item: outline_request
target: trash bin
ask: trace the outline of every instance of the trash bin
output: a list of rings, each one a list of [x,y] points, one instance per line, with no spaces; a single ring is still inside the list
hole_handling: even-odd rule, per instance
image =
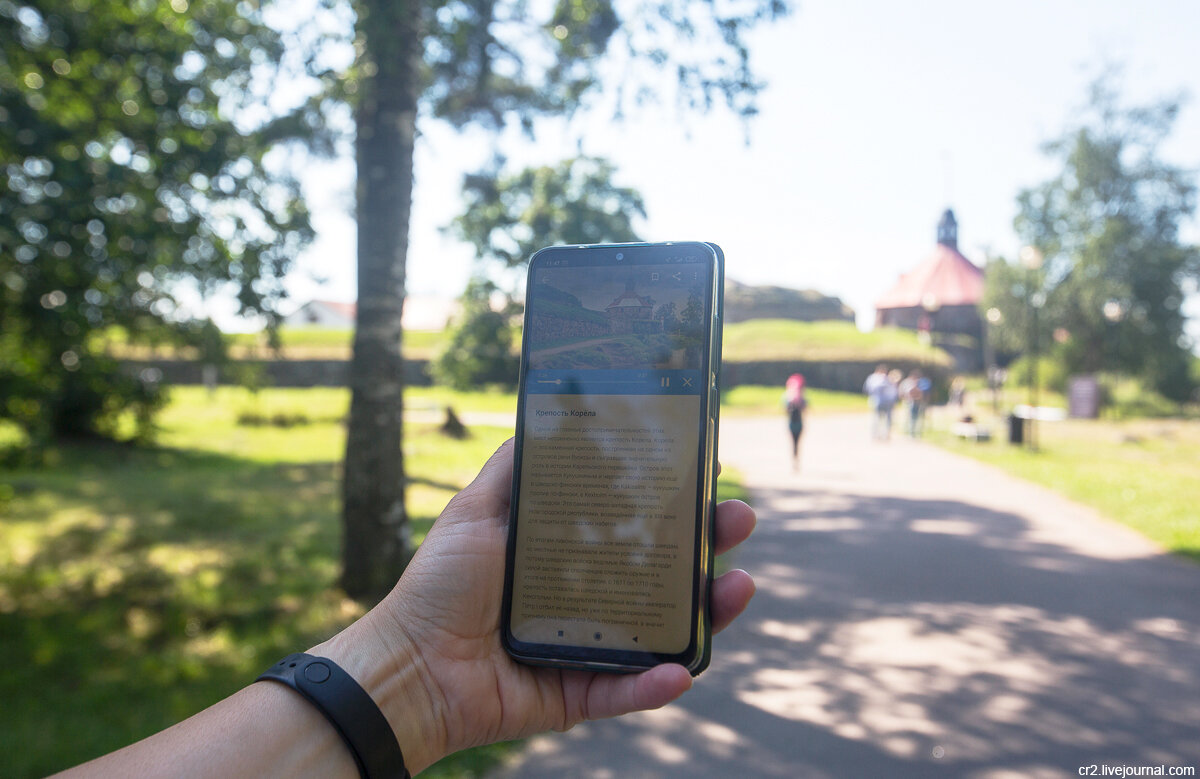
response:
[[[1009,444],[1019,445],[1024,443],[1025,420],[1014,413],[1010,413],[1008,417],[1009,433]]]

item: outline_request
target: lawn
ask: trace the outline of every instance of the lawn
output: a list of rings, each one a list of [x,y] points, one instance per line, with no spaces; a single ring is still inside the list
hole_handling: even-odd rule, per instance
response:
[[[280,656],[323,639],[362,613],[362,606],[342,596],[335,587],[340,539],[338,477],[348,392],[337,389],[249,391],[224,387],[212,396],[197,388],[178,388],[162,416],[157,448],[94,444],[57,448],[41,468],[0,471],[0,663],[0,744],[5,776],[40,776],[108,751],[176,722],[241,687]],[[451,495],[469,481],[495,447],[512,434],[511,426],[471,425],[472,438],[459,442],[440,435],[433,421],[407,424],[408,507],[419,540]],[[512,411],[513,396],[430,391],[408,393],[409,407],[430,409],[450,401],[461,414]],[[427,772],[431,776],[477,776],[517,746],[499,745],[455,755]],[[738,494],[727,473],[722,479],[723,498]]]
[[[1193,420],[1073,420],[1037,423],[1037,451],[1005,443],[1007,430],[998,422],[991,423],[996,439],[985,443],[968,442],[949,436],[943,423],[929,438],[948,449],[990,463],[1020,477],[1052,489],[1134,529],[1175,552],[1200,562],[1200,425]]]
[[[724,325],[724,359],[731,361],[781,360],[844,361],[908,360],[936,364],[949,364],[946,354],[921,342],[914,332],[892,328],[881,328],[869,333],[860,332],[852,323],[831,321],[807,322],[788,320],[753,320]],[[280,331],[285,355],[293,359],[318,357],[345,358],[349,356],[351,332],[293,328]],[[430,359],[436,357],[444,346],[447,334],[435,332],[405,332],[404,337],[405,356],[415,359]],[[234,335],[234,355],[243,355],[257,348],[261,352],[265,341],[259,334]],[[513,333],[514,348],[519,348],[521,337],[519,327]]]
[[[730,362],[747,362],[767,360],[826,361],[910,361],[949,366],[950,359],[945,352],[921,342],[915,332],[892,328],[879,328],[864,334],[852,323],[831,321],[809,322],[765,319],[728,324],[724,328],[723,360]]]
[[[735,362],[770,360],[828,361],[909,361],[949,366],[949,359],[945,353],[920,341],[916,333],[895,328],[878,328],[869,333],[860,332],[853,323],[832,321],[804,322],[789,320],[753,320],[745,322],[725,324],[723,354],[725,360]],[[353,331],[294,327],[280,329],[281,356],[286,359],[349,359]],[[142,359],[151,357],[193,359],[194,352],[165,345],[154,348],[129,344],[122,332],[113,330],[106,333],[101,339],[107,350],[119,357]],[[407,359],[434,359],[440,354],[448,339],[448,332],[406,331],[403,335],[403,348]],[[230,354],[234,359],[267,358],[273,356],[264,333],[230,334]],[[514,350],[520,348],[521,334],[518,326],[513,333]]]

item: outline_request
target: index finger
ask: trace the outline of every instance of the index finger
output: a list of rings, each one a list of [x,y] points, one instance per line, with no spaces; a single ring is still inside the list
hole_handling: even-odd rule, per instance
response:
[[[714,548],[715,554],[720,555],[733,548],[750,536],[756,524],[756,514],[750,506],[739,500],[727,500],[717,505],[714,532]]]

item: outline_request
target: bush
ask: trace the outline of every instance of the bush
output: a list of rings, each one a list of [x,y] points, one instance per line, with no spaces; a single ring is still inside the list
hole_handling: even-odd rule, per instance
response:
[[[1040,388],[1047,389],[1062,394],[1066,394],[1069,374],[1066,362],[1053,355],[1043,355],[1038,358],[1037,365],[1037,382]],[[1026,355],[1010,363],[1008,367],[1007,387],[1025,387],[1031,383],[1030,373],[1034,362]]]
[[[1146,386],[1144,378],[1113,375],[1103,375],[1100,379],[1104,391],[1103,396],[1108,415],[1118,419],[1151,418],[1169,418],[1184,415],[1186,410],[1181,403],[1175,401]]]
[[[511,388],[516,385],[519,373],[519,357],[514,354],[508,307],[503,311],[492,310],[490,299],[496,288],[490,282],[475,280],[470,282],[463,296],[462,313],[448,345],[432,366],[432,373],[437,382],[459,390],[477,389],[485,385],[496,384]]]
[[[0,420],[9,420],[24,432],[27,442],[36,446],[61,438],[118,437],[122,419],[131,412],[136,425],[135,437],[143,440],[153,434],[153,415],[166,401],[156,376],[148,375],[134,376],[123,372],[115,360],[103,354],[93,353],[82,347],[64,350],[61,355],[41,344],[27,342],[16,348],[0,349],[0,361],[7,364],[0,372]]]

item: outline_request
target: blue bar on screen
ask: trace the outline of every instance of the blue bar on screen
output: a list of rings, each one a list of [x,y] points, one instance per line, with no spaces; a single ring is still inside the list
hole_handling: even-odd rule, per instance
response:
[[[604,369],[582,370],[539,369],[529,371],[526,377],[526,392],[532,394],[624,394],[647,395],[697,395],[706,389],[701,370],[616,370]]]

